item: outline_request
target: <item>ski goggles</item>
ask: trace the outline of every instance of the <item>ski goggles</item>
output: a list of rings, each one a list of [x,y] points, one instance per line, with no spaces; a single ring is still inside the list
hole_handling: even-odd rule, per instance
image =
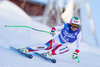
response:
[[[79,28],[79,25],[75,24],[72,24],[71,27]]]

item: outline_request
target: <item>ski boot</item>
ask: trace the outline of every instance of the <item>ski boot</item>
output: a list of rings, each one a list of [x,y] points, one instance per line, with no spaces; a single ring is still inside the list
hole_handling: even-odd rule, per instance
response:
[[[29,51],[27,47],[23,48],[17,49],[23,52],[24,53],[30,52]]]
[[[40,54],[44,56],[48,58],[51,58],[49,57],[53,55],[51,51],[46,52]]]

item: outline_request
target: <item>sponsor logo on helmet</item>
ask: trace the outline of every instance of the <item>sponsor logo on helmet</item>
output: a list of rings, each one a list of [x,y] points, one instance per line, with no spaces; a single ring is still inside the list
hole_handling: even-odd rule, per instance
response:
[[[74,22],[78,23],[79,21],[74,20]]]

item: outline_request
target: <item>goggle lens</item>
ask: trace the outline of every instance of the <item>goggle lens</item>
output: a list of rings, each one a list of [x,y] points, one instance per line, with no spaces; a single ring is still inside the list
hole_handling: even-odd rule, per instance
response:
[[[79,28],[79,25],[73,24],[70,26],[77,28]]]

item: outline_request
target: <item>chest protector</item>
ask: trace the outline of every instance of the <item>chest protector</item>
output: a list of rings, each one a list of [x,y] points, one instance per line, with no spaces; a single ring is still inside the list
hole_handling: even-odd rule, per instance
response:
[[[64,40],[70,43],[72,43],[77,40],[77,37],[80,31],[79,27],[77,30],[78,31],[72,31],[70,27],[70,24],[68,23],[63,25],[65,26],[64,27],[61,31],[61,35]]]

